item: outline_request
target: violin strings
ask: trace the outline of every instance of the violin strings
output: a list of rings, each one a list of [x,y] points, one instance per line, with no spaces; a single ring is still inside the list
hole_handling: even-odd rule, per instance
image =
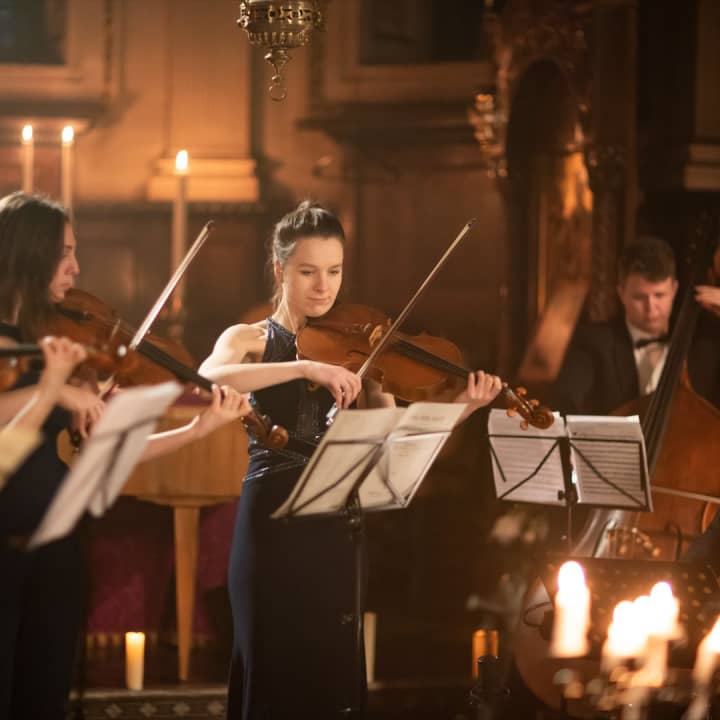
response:
[[[407,357],[418,361],[428,365],[436,369],[445,371],[453,374],[459,377],[466,378],[471,371],[444,359],[405,339],[398,339],[393,342],[393,346]]]

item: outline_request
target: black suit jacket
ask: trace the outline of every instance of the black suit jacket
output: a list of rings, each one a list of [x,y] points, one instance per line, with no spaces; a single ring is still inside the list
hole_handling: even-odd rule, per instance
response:
[[[553,386],[551,407],[564,413],[575,414],[608,414],[622,405],[638,398],[640,393],[632,342],[623,317],[608,323],[588,324],[578,326],[568,347],[561,369]]]

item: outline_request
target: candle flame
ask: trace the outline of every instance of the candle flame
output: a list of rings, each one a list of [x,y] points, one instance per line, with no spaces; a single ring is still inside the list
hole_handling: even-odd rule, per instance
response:
[[[72,125],[67,125],[62,129],[61,138],[63,144],[68,145],[72,144],[74,140],[74,129]]]
[[[708,646],[711,652],[718,654],[720,654],[720,616],[716,621],[711,631],[707,636]]]
[[[670,598],[672,598],[672,590],[670,586],[667,582],[658,582],[652,587],[650,595],[651,598],[661,602],[666,602]]]
[[[641,654],[647,640],[647,634],[642,614],[642,603],[636,603],[628,601],[622,601],[616,605],[613,614],[613,619],[608,629],[608,638],[606,651],[613,655],[624,657],[635,657]]]
[[[24,143],[30,143],[33,138],[33,126],[27,123],[22,129],[22,139]]]
[[[585,586],[585,577],[582,567],[576,561],[567,561],[561,567],[558,576],[558,585],[559,591],[571,591],[577,588],[581,588]]]
[[[678,601],[674,596],[670,585],[666,582],[658,582],[653,587],[650,594],[648,621],[649,630],[650,634],[662,637],[672,637],[678,632],[677,622],[679,607]]]
[[[189,161],[188,150],[182,149],[177,153],[175,161],[176,172],[181,173],[186,173],[188,169]]]

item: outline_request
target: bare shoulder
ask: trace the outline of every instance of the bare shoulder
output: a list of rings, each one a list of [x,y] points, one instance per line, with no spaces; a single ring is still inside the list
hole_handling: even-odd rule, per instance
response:
[[[264,320],[253,324],[237,324],[229,327],[222,333],[216,342],[212,353],[208,360],[214,365],[257,361],[263,357],[267,336],[267,321]]]

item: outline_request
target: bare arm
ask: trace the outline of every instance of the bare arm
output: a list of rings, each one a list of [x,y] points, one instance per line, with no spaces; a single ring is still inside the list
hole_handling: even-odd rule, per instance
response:
[[[45,337],[39,343],[44,355],[45,367],[40,376],[38,384],[5,393],[0,396],[0,420],[12,426],[33,430],[39,430],[56,404],[63,401],[66,391],[65,383],[75,367],[87,357],[83,347],[65,338]]]
[[[297,379],[303,379],[326,388],[332,395],[339,407],[347,407],[354,401],[361,389],[361,382],[358,376],[342,367],[305,360],[275,363],[248,363],[247,359],[254,356],[262,356],[265,344],[264,324],[260,323],[255,325],[235,325],[224,332],[217,341],[212,353],[200,366],[199,372],[212,380],[229,385],[239,392],[246,393]]]
[[[0,424],[6,424],[18,415],[30,403],[35,401],[38,388],[37,384],[25,387],[0,393]]]
[[[168,454],[195,440],[201,439],[222,425],[247,414],[250,410],[249,400],[245,396],[228,387],[221,388],[216,385],[213,389],[213,398],[212,403],[204,412],[182,427],[168,431],[151,435],[139,463]]]

